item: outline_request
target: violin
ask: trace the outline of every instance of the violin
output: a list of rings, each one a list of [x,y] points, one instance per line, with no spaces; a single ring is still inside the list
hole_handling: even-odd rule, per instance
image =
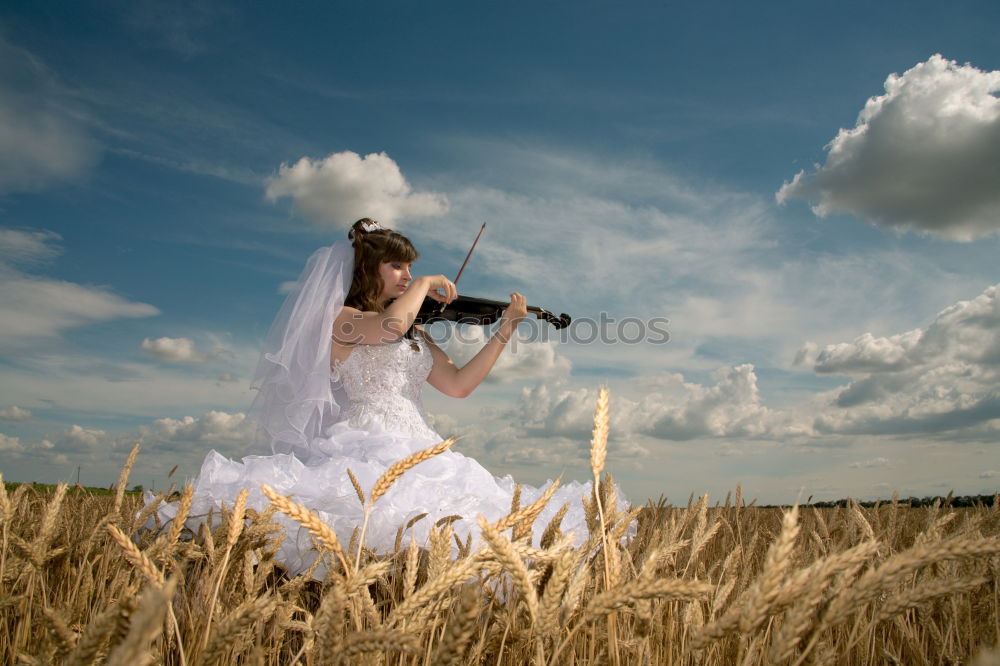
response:
[[[429,297],[425,299],[414,321],[415,324],[429,324],[438,321],[451,321],[459,323],[482,325],[489,325],[498,321],[510,303],[482,298],[460,295],[450,303],[442,304]],[[567,328],[571,322],[571,317],[564,313],[557,316],[551,312],[539,307],[528,305],[528,312],[535,314],[537,318],[548,322],[558,329]]]
[[[488,325],[498,321],[510,303],[501,301],[459,295],[451,303],[443,304],[429,297],[426,297],[413,324],[428,324],[438,321],[450,321],[480,325]],[[549,322],[557,329],[567,328],[571,322],[571,317],[564,313],[557,316],[547,310],[533,306],[527,306],[527,311],[535,314],[537,318]],[[457,284],[486,226],[484,222],[454,281]]]

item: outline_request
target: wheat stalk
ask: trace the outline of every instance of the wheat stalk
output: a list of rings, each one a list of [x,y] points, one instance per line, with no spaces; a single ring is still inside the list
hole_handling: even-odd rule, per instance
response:
[[[609,433],[609,392],[606,386],[602,386],[599,391],[594,421],[590,452],[590,464],[593,476],[593,489],[594,499],[599,517],[600,534],[603,546],[604,570],[604,589],[609,590],[612,585],[612,571],[617,572],[617,563],[613,568],[608,544],[605,510],[601,495],[600,475],[604,468],[607,452],[607,441]],[[609,642],[609,647],[615,666],[619,664],[619,655],[617,645],[617,636],[615,618],[610,614],[607,618]]]

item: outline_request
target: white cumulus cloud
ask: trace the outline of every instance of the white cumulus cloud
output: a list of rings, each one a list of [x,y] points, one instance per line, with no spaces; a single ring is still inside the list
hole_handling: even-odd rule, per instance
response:
[[[853,377],[849,385],[820,397],[814,406],[814,427],[821,432],[892,434],[947,431],[987,425],[995,419],[1000,419],[1000,315],[1000,285],[994,285],[972,300],[958,302],[940,312],[927,327],[880,338],[868,332],[852,342],[824,346],[809,345],[800,352],[800,358],[811,361],[816,372],[826,374],[844,374]]]
[[[818,165],[813,173],[800,172],[776,194],[780,203],[794,197],[815,202],[815,214],[850,213],[870,219],[873,223],[899,229],[933,233],[952,240],[967,241],[1000,230],[1000,114],[1000,71],[988,72],[935,55],[900,75],[892,73],[885,82],[885,94],[868,99],[853,129],[842,129],[830,144],[825,165]]]
[[[16,406],[12,406],[8,408],[0,409],[0,420],[9,421],[23,421],[31,418],[32,414],[29,410],[23,409]]]
[[[297,211],[318,227],[347,228],[360,218],[371,217],[389,225],[400,219],[413,219],[443,214],[448,208],[448,201],[444,195],[432,192],[414,192],[395,161],[385,153],[373,153],[363,156],[351,151],[342,151],[317,160],[304,157],[293,165],[281,164],[277,174],[267,183],[266,196],[273,201],[286,196],[291,198]]]
[[[60,432],[50,433],[40,440],[22,443],[18,438],[0,434],[0,451],[5,451],[16,459],[33,459],[54,464],[64,464],[72,460],[78,461],[102,459],[110,453],[116,442],[116,437],[103,430],[90,428],[74,424]]]
[[[102,430],[86,428],[82,426],[74,424],[54,440],[52,449],[58,452],[77,454],[92,454],[106,448],[109,444],[108,433]]]
[[[611,426],[612,436],[639,434],[665,440],[689,440],[704,437],[752,437],[766,434],[774,427],[775,417],[762,403],[753,366],[749,364],[722,367],[712,374],[715,384],[709,386],[686,381],[682,374],[666,374],[634,381],[645,389],[643,397],[637,400],[612,393]],[[536,386],[523,389],[519,405],[508,415],[516,416],[526,424],[528,433],[535,436],[559,436],[571,438],[589,438],[592,427],[597,391],[588,389],[565,389],[541,381]]]
[[[246,449],[251,443],[255,432],[254,425],[246,421],[243,413],[231,413],[215,410],[211,410],[199,417],[186,416],[180,419],[170,418],[159,418],[149,425],[140,426],[139,432],[144,441],[161,450],[180,452],[206,452],[210,448],[219,448],[225,451]]]
[[[205,363],[218,355],[219,349],[212,352],[202,352],[198,350],[195,343],[192,339],[183,337],[177,338],[162,337],[154,339],[145,338],[140,346],[158,360],[170,362],[195,363]]]
[[[7,434],[0,433],[0,451],[10,453],[19,453],[23,448],[18,437],[5,435]]]

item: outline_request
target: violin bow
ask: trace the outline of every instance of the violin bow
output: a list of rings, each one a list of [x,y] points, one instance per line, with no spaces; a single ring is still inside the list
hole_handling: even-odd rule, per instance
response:
[[[476,246],[486,227],[486,223],[484,222],[466,256],[455,279],[453,281],[456,285],[462,274]]]
[[[486,227],[486,223],[484,222],[481,227],[460,268],[453,282],[457,285],[457,283],[463,272],[476,246]],[[439,315],[445,311],[447,304],[442,302],[437,307],[437,312]]]

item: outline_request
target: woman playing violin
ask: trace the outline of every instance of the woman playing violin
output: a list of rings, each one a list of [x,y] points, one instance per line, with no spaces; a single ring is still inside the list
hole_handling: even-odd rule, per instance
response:
[[[242,488],[249,490],[248,507],[261,510],[269,504],[259,489],[265,483],[312,509],[347,543],[366,517],[353,485],[352,474],[362,488],[371,488],[393,463],[441,441],[422,405],[421,390],[425,382],[451,397],[466,397],[486,378],[526,312],[524,296],[513,293],[495,333],[473,359],[460,368],[413,323],[426,296],[441,304],[457,298],[455,284],[440,274],[412,279],[411,268],[418,254],[408,239],[367,219],[357,221],[349,234],[350,244],[343,242],[315,251],[282,307],[268,335],[253,384],[260,390],[247,415],[271,454],[245,457],[240,463],[210,451],[197,478],[188,526],[193,529],[224,504],[231,505]],[[425,546],[431,527],[440,519],[462,516],[450,523],[457,537],[476,545],[480,537],[476,519],[479,514],[494,523],[509,512],[516,483],[510,476],[497,478],[474,459],[449,449],[407,470],[373,506],[363,544],[378,553],[393,551],[399,527],[408,525],[405,537]],[[542,531],[564,504],[570,504],[560,524],[563,533],[573,532],[578,545],[587,538],[586,517],[579,497],[591,494],[590,484],[571,483],[560,486],[534,523],[534,542],[537,547]],[[283,514],[275,515],[288,532],[276,558],[293,574],[307,569],[316,557],[308,534]],[[539,497],[542,489],[522,485],[521,502],[526,505]],[[160,524],[167,524],[177,510],[175,503],[159,507]]]
[[[350,233],[355,249],[355,265],[352,285],[343,308],[334,323],[331,350],[333,362],[344,362],[357,345],[390,343],[404,336],[413,329],[430,351],[434,363],[426,382],[446,395],[459,398],[467,397],[487,376],[521,321],[527,314],[526,298],[518,292],[512,293],[499,325],[487,344],[463,367],[458,368],[441,348],[432,342],[423,330],[414,323],[427,296],[444,305],[451,302],[458,296],[455,284],[442,274],[412,278],[411,268],[418,255],[410,241],[396,232],[378,227],[372,220],[366,218],[355,223]]]

